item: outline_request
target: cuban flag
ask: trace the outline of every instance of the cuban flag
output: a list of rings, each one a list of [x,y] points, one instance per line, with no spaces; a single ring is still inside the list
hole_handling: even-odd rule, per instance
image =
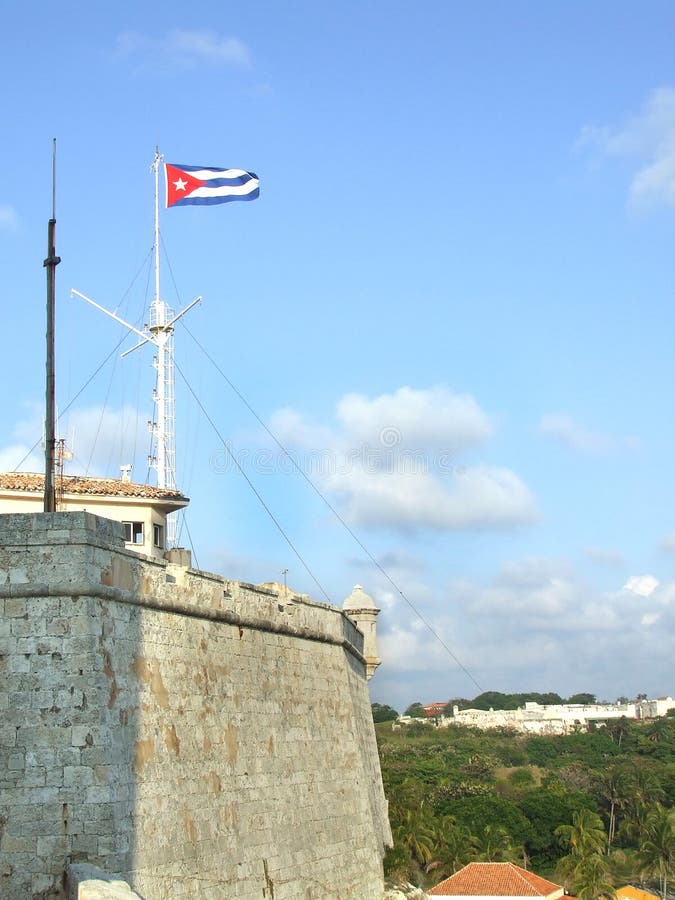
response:
[[[165,163],[166,191],[166,207],[186,205],[207,205],[239,200],[253,200],[259,197],[259,178],[253,173],[238,169],[208,168],[196,166],[189,166]]]

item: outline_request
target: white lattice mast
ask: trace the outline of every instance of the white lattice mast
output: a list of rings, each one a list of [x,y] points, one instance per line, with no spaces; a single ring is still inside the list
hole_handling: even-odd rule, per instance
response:
[[[155,288],[154,297],[150,307],[148,329],[154,335],[157,352],[153,362],[157,374],[156,385],[153,395],[155,406],[155,419],[150,425],[155,441],[155,454],[149,458],[151,467],[156,471],[158,488],[176,489],[175,462],[175,405],[174,382],[174,313],[162,299],[160,291],[159,218],[159,167],[162,157],[157,149],[152,166],[154,172],[154,248]]]
[[[152,343],[157,350],[152,363],[156,371],[156,385],[153,391],[154,419],[149,425],[154,441],[154,451],[149,457],[150,466],[156,472],[157,486],[162,489],[176,490],[175,415],[174,364],[174,324],[201,300],[201,296],[197,297],[186,308],[176,315],[161,297],[160,288],[159,217],[159,168],[163,157],[157,148],[151,168],[154,173],[154,262],[155,284],[154,297],[149,309],[149,321],[141,331],[77,290],[72,290],[70,295],[76,295],[126,327],[141,339],[136,345],[123,353],[122,358],[147,343]],[[177,534],[177,512],[167,515],[166,547],[170,549],[176,546]]]

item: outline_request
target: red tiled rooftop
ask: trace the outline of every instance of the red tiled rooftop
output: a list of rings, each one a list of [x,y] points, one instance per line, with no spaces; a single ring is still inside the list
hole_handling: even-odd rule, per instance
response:
[[[437,702],[424,705],[423,708],[426,716],[430,717],[438,715],[442,713],[447,704],[447,700],[446,702]]]
[[[63,476],[63,493],[68,494],[128,497],[155,499],[168,499],[185,500],[184,496],[177,490],[163,489],[149,485],[108,478],[95,478],[83,476]],[[11,473],[0,473],[0,490],[5,491],[44,492],[44,474],[37,473],[9,472]]]
[[[562,887],[511,863],[487,863],[475,862],[468,865],[426,892],[431,896],[534,897],[547,897],[552,894],[561,891]]]

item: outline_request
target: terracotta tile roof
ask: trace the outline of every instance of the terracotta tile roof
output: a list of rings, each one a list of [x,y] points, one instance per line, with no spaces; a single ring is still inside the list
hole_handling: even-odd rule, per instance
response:
[[[426,716],[431,717],[439,715],[442,713],[447,704],[447,700],[446,702],[437,702],[424,705],[423,708]]]
[[[470,864],[426,892],[431,896],[534,897],[548,897],[552,894],[556,896],[562,894],[562,887],[511,863],[484,863],[476,862]]]
[[[154,499],[169,499],[182,500],[186,499],[178,490],[162,489],[157,487],[108,478],[96,478],[81,476],[63,476],[63,493],[68,494],[76,494],[106,496],[131,497]],[[44,492],[44,474],[38,473],[10,472],[12,473],[0,473],[0,490],[6,490],[32,492]]]

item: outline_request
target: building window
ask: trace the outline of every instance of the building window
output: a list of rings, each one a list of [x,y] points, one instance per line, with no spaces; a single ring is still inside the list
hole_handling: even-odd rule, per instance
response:
[[[153,540],[154,546],[160,549],[164,549],[164,526],[157,524],[153,524]]]
[[[124,536],[125,542],[139,545],[144,543],[144,530],[142,522],[123,522]]]

